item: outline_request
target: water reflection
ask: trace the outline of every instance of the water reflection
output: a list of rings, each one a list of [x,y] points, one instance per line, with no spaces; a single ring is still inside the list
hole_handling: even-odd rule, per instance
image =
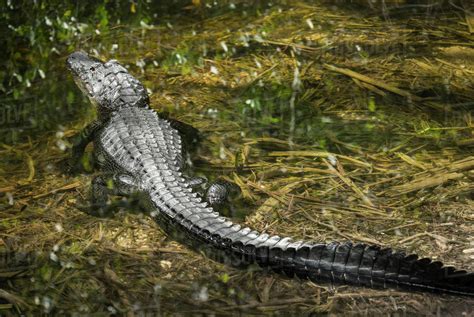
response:
[[[335,290],[329,286],[282,278],[253,269],[243,273],[217,264],[170,241],[143,216],[125,215],[102,222],[75,210],[76,199],[85,193],[90,175],[68,178],[59,169],[69,146],[68,137],[94,117],[94,111],[70,79],[63,65],[65,56],[78,47],[105,59],[116,58],[144,83],[151,95],[152,108],[197,127],[204,138],[193,157],[195,174],[212,180],[225,177],[241,186],[242,194],[225,214],[260,230],[322,241],[347,239],[395,246],[472,269],[472,186],[470,179],[472,148],[472,47],[464,12],[452,7],[422,7],[368,12],[366,7],[333,6],[320,2],[260,2],[254,5],[239,1],[222,2],[198,1],[151,5],[141,1],[116,4],[98,2],[89,10],[82,3],[70,8],[59,4],[56,16],[36,1],[37,26],[26,23],[24,9],[21,14],[25,28],[12,22],[20,5],[10,2],[2,13],[12,25],[6,35],[8,63],[1,71],[2,87],[0,122],[2,128],[1,169],[1,232],[6,245],[43,251],[46,256],[8,291],[21,295],[34,310],[48,312],[135,312],[224,314],[243,312],[255,314],[305,314],[322,312],[423,313],[427,310],[453,314],[472,311],[472,300],[342,287]],[[25,42],[13,43],[20,36]]]

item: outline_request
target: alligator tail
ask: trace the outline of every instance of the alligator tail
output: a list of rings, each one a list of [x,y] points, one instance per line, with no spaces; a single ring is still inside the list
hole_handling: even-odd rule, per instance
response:
[[[396,252],[390,249],[383,249],[375,245],[355,244],[348,242],[335,242],[327,244],[316,244],[306,243],[290,244],[285,247],[257,247],[254,252],[257,262],[261,265],[267,265],[274,270],[284,273],[291,277],[295,275],[301,278],[307,278],[315,282],[324,281],[336,284],[345,284],[378,288],[398,288],[408,290],[417,290],[474,296],[474,274],[456,270],[451,267],[444,267],[441,262],[433,261],[427,258],[420,259],[415,255],[406,255],[402,252]]]
[[[292,277],[296,276],[316,282],[322,282],[379,288],[398,288],[404,290],[413,290],[444,293],[469,296],[474,296],[474,274],[447,266],[443,266],[441,262],[399,252],[373,245],[355,244],[348,242],[316,243],[301,241],[294,242],[291,238],[282,238],[253,231],[249,228],[242,228],[214,212],[192,213],[177,210],[171,218],[164,213],[155,214],[155,218],[169,234],[179,241],[201,251],[214,260],[239,267],[257,264],[263,268]]]

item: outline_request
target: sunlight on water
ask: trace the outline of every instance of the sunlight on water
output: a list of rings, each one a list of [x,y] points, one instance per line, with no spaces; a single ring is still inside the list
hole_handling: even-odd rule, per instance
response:
[[[0,12],[5,23],[2,29],[4,66],[0,70],[0,283],[0,314],[61,314],[252,315],[432,315],[453,316],[473,314],[471,298],[331,284],[340,277],[350,280],[350,254],[333,252],[330,281],[307,281],[293,276],[297,266],[290,249],[269,249],[276,254],[271,269],[291,278],[263,271],[256,264],[240,270],[213,261],[203,248],[195,252],[171,238],[146,215],[158,219],[161,210],[144,210],[131,199],[109,199],[106,204],[123,203],[118,213],[102,220],[81,211],[90,201],[91,181],[98,173],[92,145],[79,160],[84,173],[70,174],[69,158],[78,133],[98,116],[96,110],[75,84],[65,65],[67,55],[80,49],[102,60],[116,59],[144,85],[152,107],[165,119],[176,120],[196,128],[181,138],[186,146],[184,175],[189,182],[207,180],[193,190],[204,197],[209,181],[231,182],[231,197],[215,210],[241,224],[269,234],[324,243],[340,241],[388,246],[473,272],[474,234],[473,136],[474,8],[468,1],[242,1],[180,0],[168,2],[133,1],[119,2],[101,1],[80,3],[8,1]],[[397,276],[425,264],[412,260],[407,268],[399,268]],[[371,260],[370,285],[376,284],[375,260]],[[104,186],[110,190],[119,190],[109,179]],[[315,259],[299,268],[303,275]],[[323,264],[315,275],[325,275]],[[347,254],[342,264],[335,258]],[[434,262],[422,272],[438,267]],[[363,273],[355,283],[364,284]],[[382,285],[389,282],[385,271]]]

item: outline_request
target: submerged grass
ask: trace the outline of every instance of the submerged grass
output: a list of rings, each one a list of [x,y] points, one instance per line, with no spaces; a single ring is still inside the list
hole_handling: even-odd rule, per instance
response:
[[[228,177],[242,188],[239,217],[248,225],[267,232],[319,241],[346,240],[392,246],[474,271],[473,131],[472,114],[474,58],[473,39],[460,12],[444,9],[429,15],[413,12],[388,19],[376,13],[299,1],[290,6],[276,5],[261,12],[245,13],[230,9],[211,17],[130,30],[122,27],[84,41],[83,46],[96,47],[103,58],[119,58],[152,92],[152,107],[198,128],[205,138],[195,154],[195,172],[211,178]],[[86,114],[55,135],[50,134],[13,146],[1,145],[0,208],[0,243],[6,251],[1,272],[0,313],[11,314],[23,311],[128,313],[152,312],[165,315],[194,313],[268,315],[314,313],[339,313],[361,315],[400,313],[456,315],[473,313],[473,301],[455,297],[372,290],[342,286],[336,288],[263,273],[257,270],[239,271],[217,264],[167,239],[156,225],[144,216],[124,213],[112,219],[96,219],[77,210],[76,199],[86,197],[90,175],[66,176],[60,172],[68,137],[77,132],[93,115]],[[33,251],[23,258],[10,256],[9,250]],[[104,43],[117,44],[119,48],[112,53]]]

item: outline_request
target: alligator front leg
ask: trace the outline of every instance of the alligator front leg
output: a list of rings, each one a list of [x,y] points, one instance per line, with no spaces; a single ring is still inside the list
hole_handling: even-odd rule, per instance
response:
[[[78,134],[73,137],[73,144],[71,152],[71,156],[69,160],[67,170],[69,174],[74,174],[82,170],[81,158],[84,153],[85,149],[89,143],[93,140],[95,136],[102,126],[103,124],[100,120],[95,120],[89,124]]]
[[[111,174],[109,175],[100,175],[95,177],[92,181],[90,196],[90,205],[79,205],[79,209],[91,215],[99,217],[108,217],[113,215],[119,208],[126,207],[128,208],[136,202],[133,198],[138,198],[139,192],[139,187],[137,181],[132,176],[125,174]],[[112,201],[108,198],[112,195],[117,196],[121,196],[127,198],[116,201]]]
[[[187,148],[191,148],[199,142],[201,137],[199,131],[197,129],[190,125],[178,120],[170,118],[165,119],[170,123],[171,127],[177,130],[183,138],[185,142]]]

